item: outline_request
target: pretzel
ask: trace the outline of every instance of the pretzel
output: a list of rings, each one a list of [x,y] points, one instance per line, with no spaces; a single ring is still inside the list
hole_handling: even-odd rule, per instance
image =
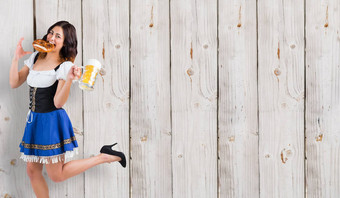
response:
[[[38,40],[35,40],[32,44],[34,48],[35,49],[40,52],[48,52],[52,51],[55,47],[54,45],[46,41],[41,39],[36,39]]]

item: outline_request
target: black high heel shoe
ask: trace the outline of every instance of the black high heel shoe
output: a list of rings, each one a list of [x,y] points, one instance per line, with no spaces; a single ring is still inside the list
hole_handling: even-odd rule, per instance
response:
[[[105,145],[101,148],[100,153],[104,153],[120,157],[122,159],[118,162],[125,168],[126,166],[126,159],[124,153],[118,151],[112,150],[111,146],[112,147],[114,146],[118,143],[115,143],[111,145]]]

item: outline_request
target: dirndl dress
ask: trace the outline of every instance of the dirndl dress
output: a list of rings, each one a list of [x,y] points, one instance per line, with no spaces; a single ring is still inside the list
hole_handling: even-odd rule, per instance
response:
[[[37,56],[36,57],[32,64],[29,61],[24,63],[31,69],[27,78],[27,82],[30,88],[30,109],[27,115],[26,124],[22,140],[19,145],[22,159],[26,162],[35,162],[45,164],[56,163],[62,161],[67,161],[76,154],[78,154],[78,146],[71,122],[65,110],[61,108],[56,108],[53,100],[57,87],[59,81],[56,79],[66,78],[66,75],[71,64],[69,63],[58,65],[54,70],[44,71],[34,71],[32,68]],[[41,85],[42,81],[46,83],[43,87],[31,86],[32,84]],[[52,83],[54,79],[53,85],[45,86]],[[31,57],[37,54],[32,54]]]

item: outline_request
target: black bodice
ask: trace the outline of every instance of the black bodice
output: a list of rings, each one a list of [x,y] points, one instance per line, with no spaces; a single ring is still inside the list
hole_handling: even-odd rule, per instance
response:
[[[58,85],[58,80],[56,80],[54,84],[50,86],[45,88],[33,87],[29,86],[30,90],[30,104],[29,109],[34,112],[43,113],[53,111],[59,109],[55,107],[54,102],[54,98]],[[59,65],[53,70],[57,71],[59,69],[60,65]],[[36,62],[38,55],[35,58],[34,63]]]

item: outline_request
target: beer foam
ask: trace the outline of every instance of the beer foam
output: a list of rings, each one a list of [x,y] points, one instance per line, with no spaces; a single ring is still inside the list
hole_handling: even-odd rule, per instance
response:
[[[98,60],[94,59],[89,59],[87,60],[85,65],[92,65],[97,68],[100,69],[102,68],[100,67],[102,67],[100,62]]]

